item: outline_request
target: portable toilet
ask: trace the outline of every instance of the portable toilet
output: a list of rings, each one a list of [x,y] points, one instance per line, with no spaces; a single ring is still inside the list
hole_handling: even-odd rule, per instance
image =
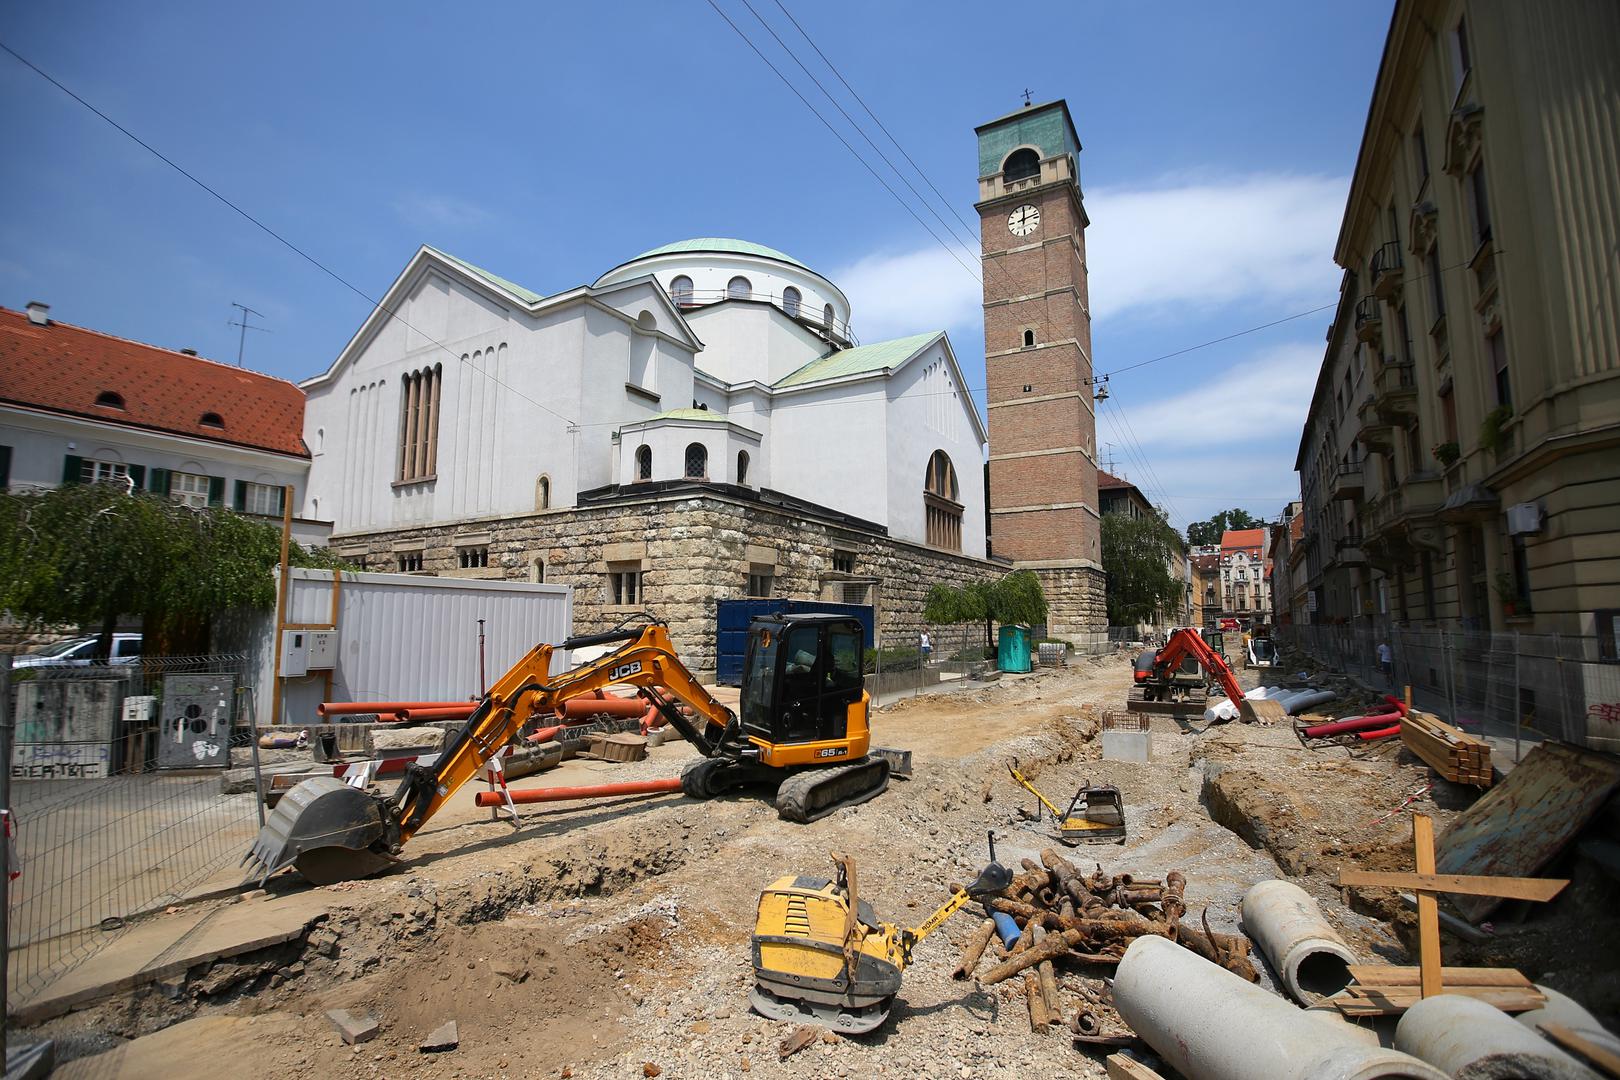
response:
[[[1000,628],[998,644],[998,667],[1001,671],[1019,673],[1031,671],[1031,649],[1032,637],[1030,627],[1022,625],[1005,625]]]

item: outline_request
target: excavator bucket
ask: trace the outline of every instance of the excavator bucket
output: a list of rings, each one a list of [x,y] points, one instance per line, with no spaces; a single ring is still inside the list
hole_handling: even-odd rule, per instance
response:
[[[1244,722],[1269,725],[1288,720],[1288,714],[1280,703],[1265,699],[1256,699],[1245,697],[1239,706],[1239,718]]]
[[[280,799],[242,863],[252,865],[261,885],[280,869],[292,864],[314,884],[321,885],[368,876],[390,865],[390,860],[368,849],[383,833],[382,807],[377,797],[349,786],[332,776],[318,776],[299,783]]]

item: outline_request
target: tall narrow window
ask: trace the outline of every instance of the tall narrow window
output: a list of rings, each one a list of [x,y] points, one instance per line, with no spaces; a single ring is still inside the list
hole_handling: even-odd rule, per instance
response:
[[[692,443],[686,448],[684,462],[684,477],[692,479],[704,479],[707,475],[707,449],[700,443]]]
[[[543,475],[537,479],[535,505],[537,510],[546,510],[550,508],[551,502],[551,483],[549,477]]]
[[[925,508],[925,540],[931,546],[954,550],[961,550],[962,505],[959,500],[959,488],[954,468],[948,456],[941,450],[935,452],[929,461],[925,478],[924,504]]]
[[[1446,305],[1437,244],[1431,248],[1425,260],[1425,268],[1429,281],[1432,310],[1432,322],[1436,323],[1446,315]]]
[[[1450,380],[1440,390],[1439,395],[1441,406],[1443,430],[1445,441],[1454,444],[1458,442],[1458,430],[1455,401]]]
[[[726,293],[728,298],[739,299],[747,299],[752,295],[752,289],[751,282],[744,276],[735,276],[727,283]]]
[[[1415,159],[1416,173],[1416,192],[1422,193],[1430,177],[1430,170],[1428,158],[1428,152],[1424,130],[1421,123],[1416,127],[1412,136],[1412,148]]]
[[[801,304],[801,293],[796,287],[788,286],[783,291],[782,297],[783,303],[783,309],[788,316],[797,318],[800,314]]]
[[[687,307],[693,304],[694,296],[692,279],[684,275],[675,277],[671,282],[670,289],[671,298],[678,307]]]
[[[636,451],[635,457],[636,467],[636,479],[644,481],[652,479],[652,452],[650,446],[643,444]]]
[[[1502,329],[1499,327],[1486,338],[1488,358],[1492,366],[1497,401],[1499,405],[1511,409],[1513,402],[1508,370],[1508,361]]]
[[[1471,70],[1471,53],[1466,16],[1458,20],[1452,35],[1452,54],[1454,81],[1454,92],[1459,91]]]
[[[835,318],[833,306],[830,304],[826,304],[823,310],[823,324],[829,330],[834,329]]]
[[[1026,329],[1023,333],[1023,347],[1030,348],[1036,344],[1036,338],[1034,329]]]
[[[396,481],[406,483],[429,479],[435,475],[442,366],[436,365],[401,376],[401,397],[399,457],[396,473]]]
[[[747,483],[747,479],[749,464],[749,454],[745,451],[739,451],[737,458],[736,483],[743,486]]]
[[[1467,185],[1468,206],[1476,245],[1481,245],[1492,239],[1492,228],[1486,189],[1486,182],[1482,159],[1468,172]]]

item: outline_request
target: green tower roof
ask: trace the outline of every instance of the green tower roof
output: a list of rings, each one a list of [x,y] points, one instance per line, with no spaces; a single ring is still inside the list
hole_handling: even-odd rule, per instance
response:
[[[979,176],[984,177],[1000,172],[1007,155],[1020,146],[1037,147],[1043,160],[1067,152],[1078,158],[1081,147],[1065,100],[1059,99],[1049,103],[1027,106],[976,128],[979,139]]]

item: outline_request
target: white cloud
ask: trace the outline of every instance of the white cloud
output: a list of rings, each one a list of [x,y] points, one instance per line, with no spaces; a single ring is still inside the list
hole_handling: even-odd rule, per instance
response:
[[[481,206],[453,196],[409,191],[398,196],[392,201],[392,209],[413,227],[423,230],[462,229],[480,225],[490,220],[492,215]]]
[[[1340,272],[1332,262],[1332,251],[1345,203],[1349,181],[1334,177],[1260,174],[1226,181],[1168,184],[1149,189],[1101,188],[1087,192],[1087,209],[1093,223],[1086,233],[1093,316],[1102,320],[1129,310],[1182,306],[1205,308],[1233,302],[1309,305],[1334,300]]]
[[[874,253],[833,274],[832,279],[850,298],[854,328],[864,341],[875,341],[938,329],[979,332],[983,297],[980,284],[949,254],[937,244],[916,251],[901,253]],[[962,260],[977,271],[976,260],[959,251]]]

